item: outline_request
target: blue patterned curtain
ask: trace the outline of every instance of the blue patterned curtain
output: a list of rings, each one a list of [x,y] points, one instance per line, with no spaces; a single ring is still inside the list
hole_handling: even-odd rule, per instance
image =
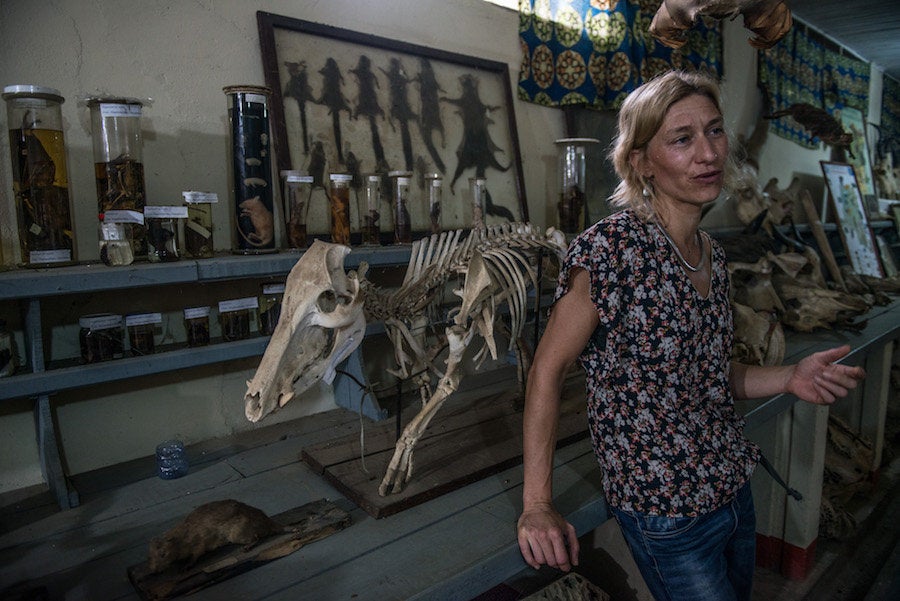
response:
[[[865,112],[868,106],[870,64],[848,56],[820,35],[810,30],[795,18],[793,28],[778,44],[767,50],[758,51],[758,81],[765,94],[765,109],[767,114],[787,108],[793,104],[805,103],[832,112],[845,106],[857,108]],[[819,144],[818,139],[810,136],[805,129],[789,116],[770,121],[770,131],[781,137],[791,140],[807,148],[816,148]]]
[[[648,34],[650,23],[660,4],[659,0],[519,0],[519,27],[523,58],[519,77],[518,94],[520,99],[548,106],[583,104],[600,109],[617,109],[628,93],[658,73],[674,68],[704,69],[719,78],[722,67],[721,24],[713,20],[700,24],[688,33],[688,41],[681,49],[674,50],[660,44]]]
[[[885,75],[883,81],[882,109],[880,122],[879,151],[883,153],[900,150],[900,81]],[[893,156],[894,165],[900,164],[900,156]]]

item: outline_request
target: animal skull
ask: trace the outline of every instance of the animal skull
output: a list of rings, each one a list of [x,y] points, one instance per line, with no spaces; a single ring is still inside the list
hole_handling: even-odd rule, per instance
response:
[[[360,281],[355,273],[345,274],[343,260],[350,250],[347,246],[331,244],[317,240],[301,257],[288,275],[279,322],[272,336],[257,370],[245,393],[245,414],[254,423],[289,402],[296,393],[301,393],[321,379],[327,383],[333,382],[336,365],[352,353],[361,342],[365,332],[364,295],[360,293]]]

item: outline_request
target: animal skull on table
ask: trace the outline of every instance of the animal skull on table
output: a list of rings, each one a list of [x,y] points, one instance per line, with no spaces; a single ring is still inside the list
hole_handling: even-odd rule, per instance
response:
[[[335,367],[353,352],[363,339],[366,326],[359,278],[355,273],[345,274],[342,260],[351,251],[348,247],[326,243],[316,240],[288,274],[279,321],[245,395],[245,414],[250,421],[255,422],[288,403],[296,393],[301,393],[320,380],[330,384],[335,375]]]

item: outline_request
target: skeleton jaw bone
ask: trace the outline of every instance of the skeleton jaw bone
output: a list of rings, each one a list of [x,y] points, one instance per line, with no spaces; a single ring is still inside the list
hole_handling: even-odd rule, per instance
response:
[[[334,377],[336,365],[352,353],[361,342],[365,332],[365,319],[363,309],[364,295],[360,293],[360,282],[355,273],[344,274],[343,259],[350,251],[349,247],[316,241],[301,257],[288,275],[279,322],[245,395],[245,412],[248,420],[255,422],[289,402],[296,393],[301,393],[321,379],[330,384]]]

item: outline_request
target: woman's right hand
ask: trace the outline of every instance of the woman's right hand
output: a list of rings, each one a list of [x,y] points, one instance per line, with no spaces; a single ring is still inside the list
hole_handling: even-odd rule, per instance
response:
[[[579,544],[575,530],[550,503],[545,503],[534,506],[524,510],[518,521],[517,528],[518,543],[523,557],[527,564],[536,569],[545,564],[566,572],[578,564]]]

